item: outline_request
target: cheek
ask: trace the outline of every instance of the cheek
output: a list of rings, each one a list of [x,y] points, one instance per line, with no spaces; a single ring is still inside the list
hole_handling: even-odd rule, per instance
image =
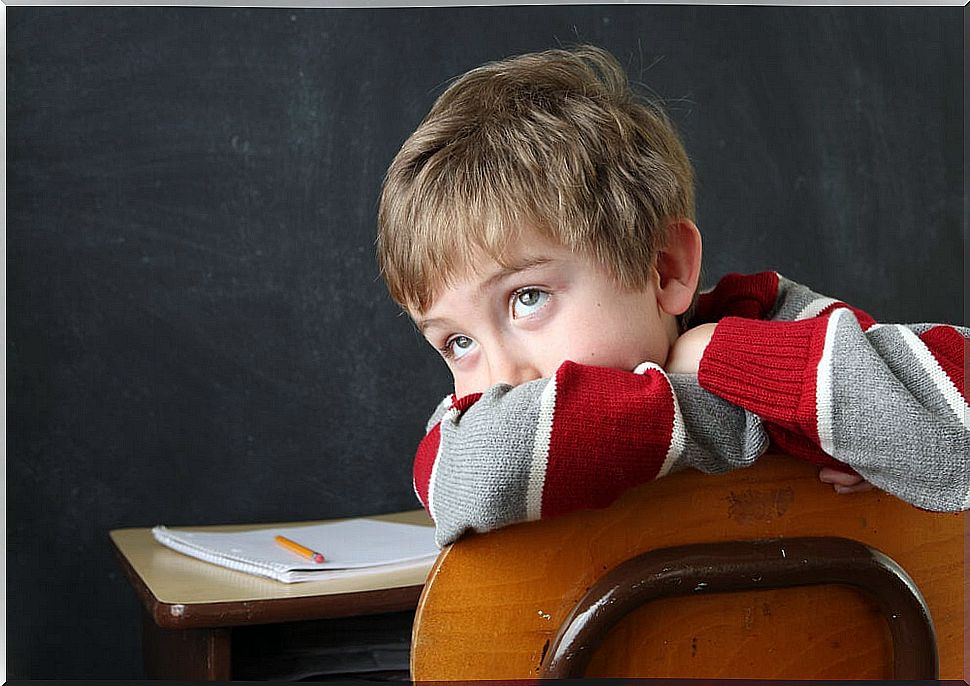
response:
[[[639,364],[646,361],[663,364],[667,356],[669,344],[661,325],[647,326],[645,322],[627,316],[623,321],[617,320],[591,322],[581,327],[570,337],[568,349],[562,357],[579,363],[631,371]]]
[[[599,332],[590,322],[574,327],[551,340],[544,346],[541,358],[541,372],[544,378],[551,376],[562,363],[567,360],[586,365],[599,366],[614,366],[616,359],[615,341]]]
[[[460,398],[466,395],[476,392],[474,385],[463,379],[458,376],[454,376],[454,392],[456,397]]]
[[[475,392],[474,384],[473,380],[468,378],[468,375],[458,372],[452,371],[455,395],[460,398],[471,393]]]
[[[470,371],[454,370],[453,368],[452,373],[454,383],[455,395],[459,398],[470,394],[484,392],[489,386],[487,379],[483,378],[481,374]]]

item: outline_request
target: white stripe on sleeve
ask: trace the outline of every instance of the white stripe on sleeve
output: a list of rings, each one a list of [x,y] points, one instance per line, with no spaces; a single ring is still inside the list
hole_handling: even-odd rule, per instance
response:
[[[896,326],[915,357],[944,398],[957,418],[962,424],[964,428],[970,430],[970,423],[968,423],[968,414],[970,414],[970,407],[963,398],[956,386],[939,364],[932,353],[919,337],[906,326]]]
[[[634,369],[634,373],[643,375],[649,370],[655,370],[660,373],[666,382],[670,393],[673,407],[673,421],[671,433],[671,440],[663,463],[658,471],[656,478],[661,478],[667,474],[682,454],[686,446],[686,431],[682,414],[676,394],[666,374],[660,366],[652,362],[643,362]]]
[[[829,297],[822,296],[812,301],[801,310],[795,317],[795,321],[813,318],[817,316],[826,308],[839,301]]]
[[[548,461],[550,440],[553,422],[556,398],[556,384],[557,380],[554,375],[544,388],[540,397],[540,406],[527,485],[526,498],[526,516],[528,521],[538,520],[541,516],[542,498]]]
[[[821,449],[827,454],[834,457],[833,416],[832,397],[832,358],[835,336],[840,318],[850,311],[845,308],[838,308],[832,312],[828,320],[823,350],[817,367],[816,386],[816,407],[817,431]]]
[[[431,518],[436,522],[440,521],[438,515],[435,496],[437,475],[443,452],[444,452],[444,431],[439,432],[439,446],[429,478],[428,489],[428,508]],[[453,422],[459,415],[458,408],[452,407],[445,412],[439,424],[442,425],[446,422]]]

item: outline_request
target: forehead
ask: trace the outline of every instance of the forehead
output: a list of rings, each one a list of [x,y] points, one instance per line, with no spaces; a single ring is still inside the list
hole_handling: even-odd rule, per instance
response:
[[[562,264],[581,259],[574,251],[554,238],[547,236],[532,228],[524,228],[498,252],[494,253],[484,248],[477,247],[469,251],[466,257],[451,264],[449,269],[440,271],[441,275],[431,287],[431,296],[428,307],[422,311],[413,306],[407,309],[415,320],[431,313],[444,295],[451,292],[460,291],[466,294],[480,294],[512,275],[555,263]]]

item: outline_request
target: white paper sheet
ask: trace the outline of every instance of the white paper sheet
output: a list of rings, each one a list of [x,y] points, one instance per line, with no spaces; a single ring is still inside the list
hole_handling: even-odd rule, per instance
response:
[[[234,532],[214,532],[190,531],[157,526],[152,529],[152,534],[158,542],[180,552],[205,561],[239,571],[275,579],[286,583],[365,573],[376,568],[385,571],[392,567],[406,568],[418,564],[425,564],[436,557],[438,549],[434,541],[434,528],[430,527],[362,518],[311,525],[280,527]],[[273,539],[279,534],[325,556],[326,562],[316,563],[282,546]]]

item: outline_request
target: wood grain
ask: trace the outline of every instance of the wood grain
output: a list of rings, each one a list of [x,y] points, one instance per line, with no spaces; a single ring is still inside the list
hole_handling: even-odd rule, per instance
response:
[[[963,664],[964,514],[926,513],[879,491],[841,497],[817,480],[817,468],[783,455],[765,456],[751,469],[715,476],[685,471],[633,490],[606,509],[577,512],[559,518],[513,526],[487,535],[469,536],[442,551],[430,575],[417,611],[412,650],[412,676],[419,681],[458,679],[522,679],[536,676],[545,651],[572,607],[597,578],[621,562],[647,550],[683,544],[800,536],[839,536],[858,540],[889,555],[907,571],[923,594],[936,626],[941,678],[961,678]],[[845,586],[811,587],[667,599],[644,606],[616,625],[593,659],[587,674],[599,676],[763,678],[886,678],[892,655],[886,624],[870,600]]]

